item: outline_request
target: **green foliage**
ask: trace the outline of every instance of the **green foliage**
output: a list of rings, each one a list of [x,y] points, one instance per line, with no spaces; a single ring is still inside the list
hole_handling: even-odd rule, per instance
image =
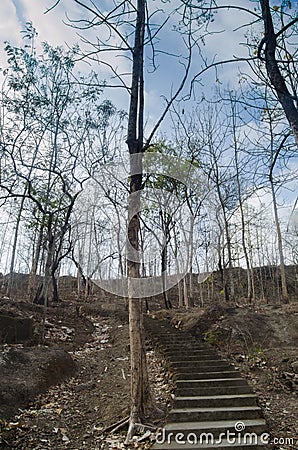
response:
[[[204,338],[205,342],[209,345],[215,346],[219,346],[221,341],[220,339],[221,335],[221,334],[220,330],[212,329],[214,330],[210,330],[205,333],[204,334]]]
[[[203,284],[206,284],[204,285],[208,284],[212,284],[212,275],[210,275],[203,281]]]
[[[191,187],[193,187],[193,191],[199,190],[200,182],[197,169],[200,168],[199,162],[179,157],[177,150],[163,141],[158,141],[146,149],[143,163],[144,171],[148,175],[147,182],[147,186],[151,188],[165,190],[169,192],[175,192],[181,199],[185,199],[190,193]]]
[[[28,23],[23,33],[26,43],[23,47],[17,47],[6,41],[7,66],[1,71],[5,78],[1,95],[4,114],[0,124],[1,144],[3,151],[1,162],[1,183],[16,199],[25,198],[26,217],[24,213],[25,227],[29,233],[43,226],[45,230],[43,244],[47,248],[47,240],[54,239],[58,249],[61,241],[69,228],[74,203],[83,186],[84,181],[88,179],[95,165],[98,166],[108,147],[106,140],[114,123],[125,120],[125,113],[117,110],[111,101],[102,97],[105,82],[100,80],[97,73],[92,71],[86,75],[80,74],[77,69],[77,62],[80,51],[78,46],[65,50],[62,46],[55,47],[43,42],[41,51],[38,55],[34,45],[37,33],[32,24]]]
[[[252,366],[257,367],[262,368],[266,366],[266,360],[264,350],[259,347],[254,347],[248,355],[248,360]]]

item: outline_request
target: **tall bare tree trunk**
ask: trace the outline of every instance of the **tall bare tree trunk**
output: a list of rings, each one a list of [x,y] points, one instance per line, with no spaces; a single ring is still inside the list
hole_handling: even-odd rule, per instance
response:
[[[280,263],[280,267],[279,265],[280,270],[282,290],[282,299],[283,303],[289,303],[289,299],[287,286],[285,266],[284,257],[282,237],[279,218],[278,214],[277,203],[274,185],[272,179],[270,179],[270,183],[272,196],[274,216],[276,228],[278,244],[279,257]]]
[[[178,244],[177,237],[176,233],[173,234],[174,238],[174,251],[176,267],[177,279],[177,286],[178,302],[178,306],[182,308],[183,306],[183,301],[182,284],[180,278],[180,267],[178,255]]]
[[[34,300],[34,303],[41,304],[48,307],[49,302],[52,298],[51,286],[52,282],[52,270],[54,258],[55,248],[55,237],[52,231],[53,217],[51,213],[48,218],[47,229],[47,239],[46,260],[45,265],[43,282],[41,288],[37,293]]]
[[[190,232],[189,247],[188,252],[189,250],[189,306],[192,307],[194,306],[193,285],[193,258],[194,250],[193,248],[194,244],[193,240],[194,236],[194,217],[195,216],[191,215],[190,220]]]
[[[152,406],[152,399],[149,385],[142,318],[142,301],[138,296],[138,280],[140,276],[140,257],[139,253],[140,245],[139,235],[140,225],[140,192],[142,188],[142,172],[144,97],[143,62],[145,19],[145,0],[137,0],[135,36],[133,55],[132,77],[130,97],[130,103],[127,134],[127,143],[130,156],[130,194],[128,203],[127,258],[128,291],[129,311],[129,322],[131,365],[131,401],[130,420],[126,443],[130,440],[138,423],[144,420]]]
[[[232,116],[233,133],[234,155],[236,174],[237,189],[239,205],[241,221],[241,237],[242,247],[245,259],[246,264],[247,286],[247,299],[250,304],[254,302],[253,293],[253,278],[252,271],[250,265],[249,257],[246,244],[246,231],[245,218],[242,199],[241,185],[238,155],[238,140],[236,134],[236,116],[235,105],[233,100],[231,100]]]

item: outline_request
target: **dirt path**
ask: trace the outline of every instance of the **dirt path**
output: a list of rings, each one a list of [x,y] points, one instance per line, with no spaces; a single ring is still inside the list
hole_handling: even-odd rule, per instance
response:
[[[44,394],[38,396],[29,406],[7,422],[0,422],[2,429],[2,445],[0,436],[0,448],[4,450],[39,450],[55,449],[88,450],[124,448],[125,431],[112,435],[104,431],[106,427],[128,416],[130,383],[129,372],[129,350],[127,318],[90,305],[78,315],[76,305],[62,304],[57,308],[49,309],[46,324],[46,343],[50,346],[62,348],[71,353],[78,367],[76,374],[62,384],[51,388]],[[255,388],[260,397],[261,405],[273,436],[284,438],[297,436],[297,377],[298,367],[296,337],[297,337],[298,304],[279,310],[262,309],[255,312],[239,308],[234,311],[219,311],[217,316],[213,311],[202,316],[203,309],[180,313],[173,311],[168,320],[172,320],[179,327],[184,325],[193,331],[205,329],[207,339],[212,340],[219,350],[232,360]],[[148,350],[149,367],[154,396],[159,405],[170,404],[173,384],[165,368],[163,359],[149,345]],[[39,309],[33,305],[10,303],[11,309],[20,311],[23,316],[34,316],[37,326],[40,322],[41,314]],[[127,450],[134,448],[149,448],[152,442],[153,434],[144,439],[133,443]],[[271,348],[265,347],[262,333],[268,336],[269,325],[273,329],[270,338]],[[223,337],[237,326],[237,332],[230,341]],[[251,348],[246,349],[247,336],[253,340]],[[287,449],[296,447],[278,445],[276,449]],[[222,343],[230,342],[227,349]],[[4,301],[4,308],[9,307]],[[288,341],[279,342],[282,338]]]
[[[111,417],[115,423],[128,414],[129,390],[129,367],[127,337],[128,333],[126,324],[118,320],[98,317],[89,317],[95,328],[91,341],[71,353],[78,367],[76,375],[60,385],[50,388],[47,393],[40,395],[29,408],[20,413],[7,426],[8,430],[5,432],[3,448],[24,450],[43,449],[94,449],[101,448],[105,438],[102,434],[102,430],[111,423]]]
[[[53,311],[48,311],[46,340],[49,344],[68,349],[78,367],[76,374],[61,384],[50,388],[47,392],[38,396],[27,408],[22,410],[12,419],[2,423],[2,444],[0,436],[0,448],[4,450],[38,450],[55,449],[88,450],[124,448],[125,431],[121,431],[112,435],[104,430],[129,415],[130,373],[128,327],[126,316],[116,316],[108,311],[108,314],[96,313],[96,308],[91,312],[95,314],[76,318],[74,309],[70,308],[68,312],[64,311],[63,319]],[[170,390],[172,385],[163,366],[163,359],[157,355],[149,345],[147,353],[154,397],[158,405],[163,407],[172,400]],[[150,448],[153,435],[145,431],[136,438],[142,440],[127,448]],[[88,341],[81,345],[80,326],[85,328],[81,332]]]

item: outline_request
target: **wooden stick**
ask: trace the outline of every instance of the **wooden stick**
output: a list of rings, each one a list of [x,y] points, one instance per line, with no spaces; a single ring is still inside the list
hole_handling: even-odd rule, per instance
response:
[[[128,422],[129,418],[129,416],[126,417],[115,423],[107,427],[103,430],[102,429],[102,433],[105,433],[110,431],[114,431],[114,429],[123,424],[127,424],[125,423]]]

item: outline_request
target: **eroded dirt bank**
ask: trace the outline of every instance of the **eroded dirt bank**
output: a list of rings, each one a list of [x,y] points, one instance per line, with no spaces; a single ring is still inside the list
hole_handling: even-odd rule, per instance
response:
[[[127,417],[129,412],[130,374],[128,327],[126,313],[117,314],[112,311],[105,311],[98,305],[79,305],[68,303],[59,308],[48,308],[45,325],[45,343],[36,347],[30,347],[30,343],[1,346],[3,352],[27,352],[37,348],[41,353],[47,349],[60,352],[67,350],[76,367],[76,372],[62,383],[51,387],[45,392],[32,399],[28,406],[23,402],[15,415],[1,422],[0,449],[36,450],[55,449],[103,449],[124,447],[125,429],[111,435],[110,430],[112,425]],[[147,352],[154,396],[158,405],[165,409],[171,398],[170,389],[172,385],[163,366],[163,360],[153,350],[149,343]],[[28,304],[15,303],[13,307],[16,313],[31,314]],[[149,448],[151,444],[152,435],[137,443],[130,448]],[[35,312],[36,326],[39,331],[42,321],[42,308]],[[29,374],[24,380],[23,385],[30,386]],[[17,381],[11,378],[11,387]],[[43,365],[46,359],[39,361]],[[34,336],[35,344],[38,336]]]

